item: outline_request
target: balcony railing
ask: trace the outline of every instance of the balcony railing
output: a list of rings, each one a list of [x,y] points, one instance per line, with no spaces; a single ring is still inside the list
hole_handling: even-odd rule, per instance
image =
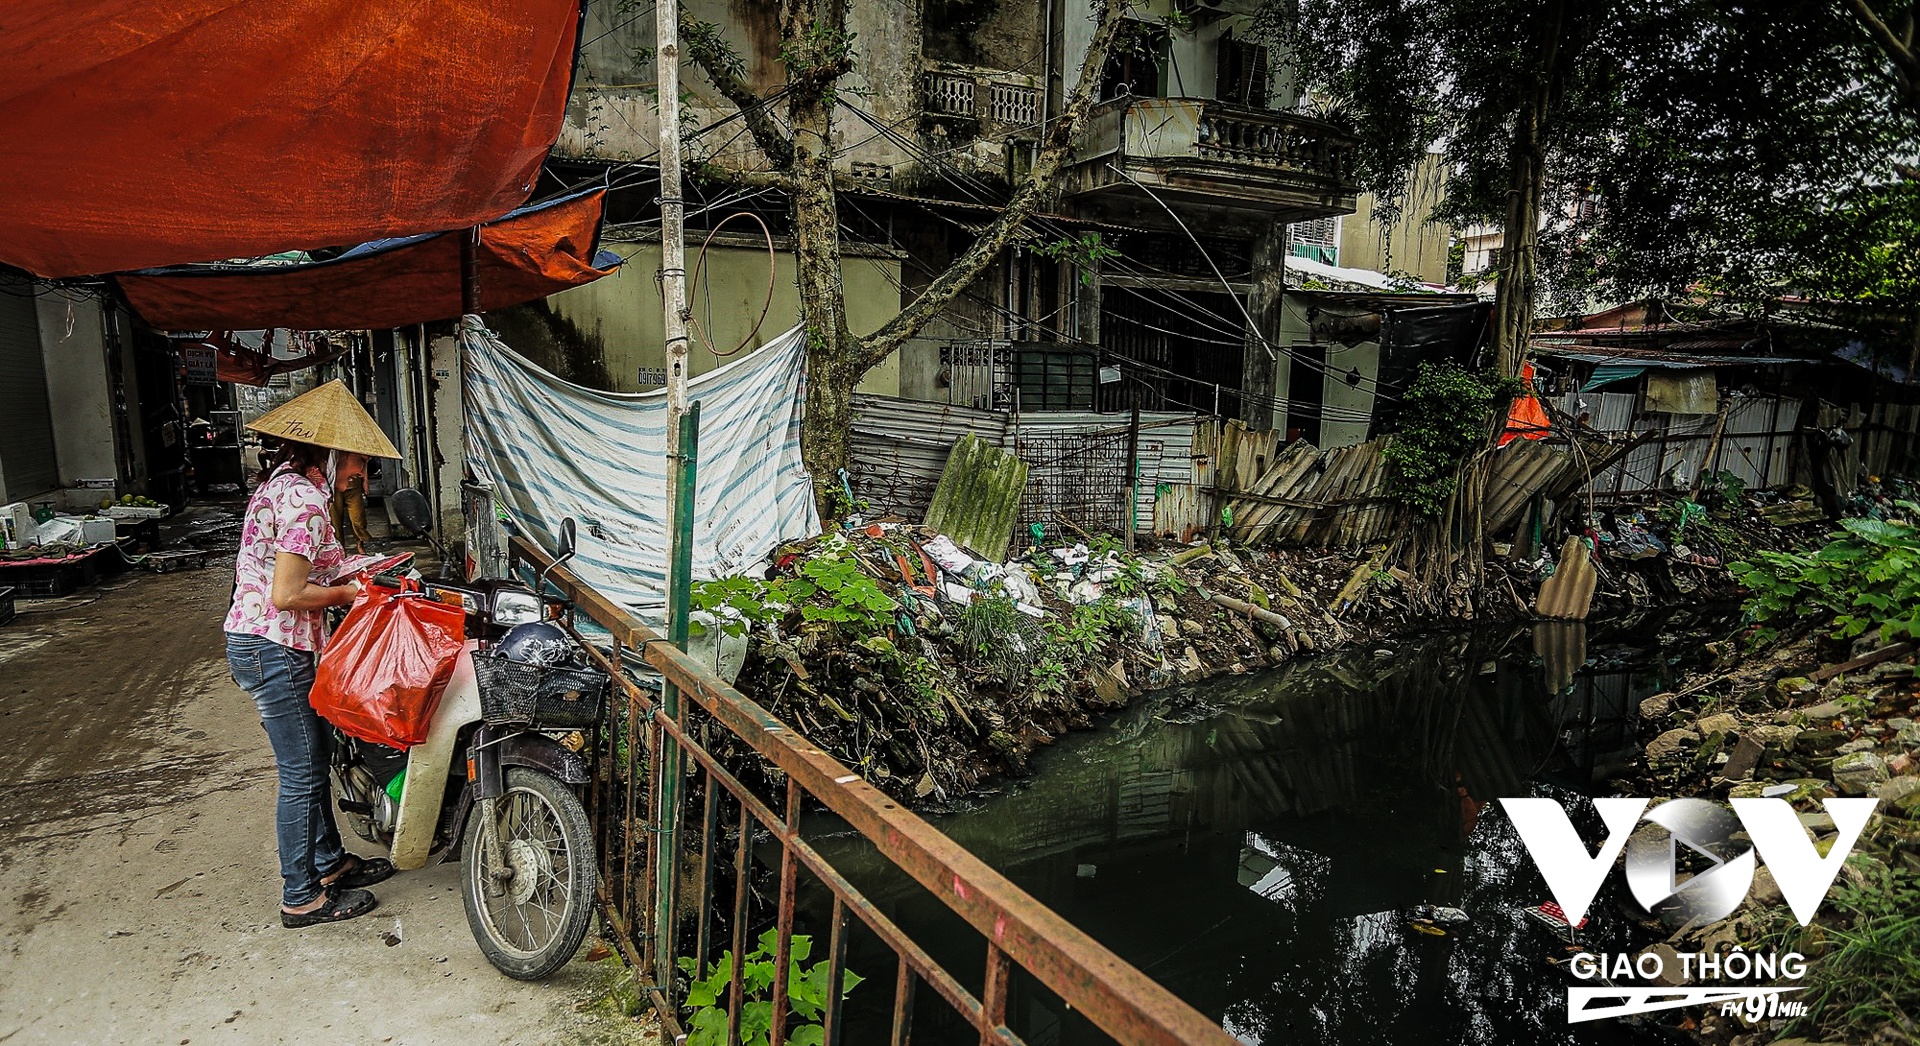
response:
[[[1075,192],[1098,191],[1128,184],[1130,179],[1144,185],[1216,195],[1269,209],[1311,208],[1316,200],[1326,214],[1351,210],[1356,137],[1329,124],[1292,114],[1267,111],[1211,99],[1128,97],[1097,106],[1080,137],[1072,186]]]
[[[1201,159],[1247,164],[1305,173],[1342,183],[1351,180],[1355,141],[1325,124],[1275,113],[1239,109],[1223,103],[1204,103],[1191,149]]]
[[[1041,92],[1033,78],[997,70],[959,66],[944,66],[926,73],[925,85],[928,111],[934,115],[966,117],[989,123],[1013,126],[1037,125],[1043,117]]]

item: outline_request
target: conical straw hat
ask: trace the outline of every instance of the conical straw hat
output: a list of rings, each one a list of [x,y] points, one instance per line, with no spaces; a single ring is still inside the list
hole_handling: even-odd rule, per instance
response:
[[[246,428],[280,439],[297,441],[378,458],[397,458],[401,455],[342,381],[335,380],[289,401],[248,424]]]

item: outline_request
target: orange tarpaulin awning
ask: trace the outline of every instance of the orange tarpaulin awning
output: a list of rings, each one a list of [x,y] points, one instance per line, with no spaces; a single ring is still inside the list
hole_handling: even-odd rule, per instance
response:
[[[309,249],[468,226],[506,213],[526,200],[564,118],[583,8],[581,0],[427,0],[389,4],[334,0],[16,0],[0,10],[0,196],[0,262],[42,277],[65,277]]]
[[[123,274],[115,279],[127,300],[151,326],[165,330],[244,330],[281,327],[303,330],[385,329],[456,317],[463,312],[459,257],[465,230],[363,246],[331,261],[273,267],[196,266]],[[482,311],[534,300],[606,276],[620,261],[612,252],[594,252],[606,190],[596,190],[525,208],[482,226],[478,274]]]

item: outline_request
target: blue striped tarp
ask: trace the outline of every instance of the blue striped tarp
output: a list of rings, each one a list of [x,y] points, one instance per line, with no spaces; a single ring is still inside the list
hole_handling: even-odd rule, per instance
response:
[[[667,517],[666,400],[664,391],[633,394],[604,393],[570,384],[516,354],[473,317],[462,320],[467,458],[475,478],[490,485],[516,527],[548,548],[554,548],[560,520],[571,515],[578,521],[578,556],[571,566],[596,589],[653,619],[663,605],[670,540]],[[810,479],[799,456],[804,354],[801,332],[798,327],[737,361],[691,380],[688,398],[701,404],[694,520],[693,573],[702,579],[740,574],[753,566],[782,541],[818,532]]]

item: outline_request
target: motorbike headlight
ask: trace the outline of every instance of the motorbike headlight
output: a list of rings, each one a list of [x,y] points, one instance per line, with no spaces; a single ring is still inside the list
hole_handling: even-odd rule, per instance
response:
[[[495,594],[491,614],[493,621],[498,625],[511,626],[540,620],[542,616],[542,603],[538,596],[530,592],[502,591]]]

